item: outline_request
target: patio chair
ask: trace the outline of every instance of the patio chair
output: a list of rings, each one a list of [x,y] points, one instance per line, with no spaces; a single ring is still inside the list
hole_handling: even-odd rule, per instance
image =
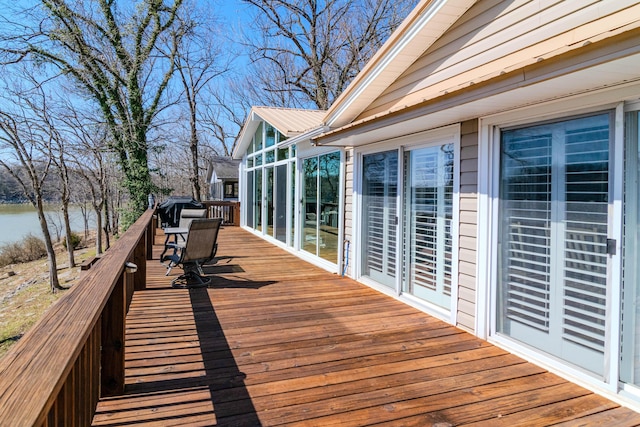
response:
[[[172,227],[164,228],[165,236],[165,246],[163,251],[160,256],[160,262],[163,263],[173,257],[171,256],[165,256],[166,252],[172,248],[174,256],[176,252],[176,244],[186,241],[188,227],[193,220],[197,218],[206,218],[207,213],[207,209],[188,209],[186,208],[181,210],[180,215],[179,222],[177,227]],[[169,241],[173,238],[173,242]]]
[[[185,208],[181,210],[178,228],[188,228],[193,219],[200,218],[205,218],[207,213],[207,209],[189,209]]]
[[[175,244],[175,253],[168,257],[169,261],[166,274],[167,276],[173,267],[182,265],[183,273],[172,281],[172,287],[184,288],[191,287],[200,287],[207,286],[211,279],[205,277],[201,266],[214,259],[217,249],[217,237],[222,221],[221,217],[214,219],[193,219],[189,226],[185,243]]]

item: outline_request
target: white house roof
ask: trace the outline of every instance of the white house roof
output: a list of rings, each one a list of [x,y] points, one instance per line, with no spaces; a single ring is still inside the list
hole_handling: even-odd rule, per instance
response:
[[[478,76],[470,82],[442,90],[434,97],[419,97],[413,94],[397,98],[392,106],[365,116],[361,115],[448,30],[477,0],[422,0],[383,46],[329,109],[324,121],[329,130],[312,138],[319,145],[354,146],[385,140],[401,134],[406,134],[485,116],[606,88],[618,87],[630,93],[623,99],[635,99],[636,94],[626,87],[627,83],[639,81],[640,49],[635,42],[628,41],[618,46],[618,52],[607,51],[608,55],[584,60],[560,71],[552,69],[546,74],[538,72],[522,73],[512,69],[500,69]],[[514,66],[521,67],[528,66],[530,71],[543,60],[549,61],[559,55],[570,59],[569,51],[585,46],[639,27],[637,14],[628,13],[628,19],[608,22],[610,26],[594,25],[590,32],[584,31],[579,37],[589,37],[581,41],[561,46],[543,56],[522,57]],[[503,79],[493,87],[480,85],[498,77]],[[475,90],[465,90],[473,84]],[[428,124],[424,119],[428,114]]]
[[[282,134],[288,138],[294,137],[312,129],[316,128],[322,124],[326,111],[320,110],[309,110],[273,107],[253,106],[240,133],[233,155],[233,159],[240,159],[247,149],[260,122],[265,121],[274,127]]]

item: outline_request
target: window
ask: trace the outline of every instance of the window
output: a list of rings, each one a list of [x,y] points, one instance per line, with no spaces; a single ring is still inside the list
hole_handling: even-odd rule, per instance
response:
[[[238,182],[225,182],[224,189],[224,197],[227,198],[237,198],[238,196]]]
[[[266,142],[265,147],[270,147],[276,144],[276,134],[277,132],[274,127],[269,124],[265,124],[265,140]]]
[[[254,135],[254,151],[258,151],[262,150],[263,146],[263,123],[261,122],[258,127],[255,134]]]
[[[275,160],[275,154],[274,150],[270,150],[265,152],[265,164],[273,163]]]

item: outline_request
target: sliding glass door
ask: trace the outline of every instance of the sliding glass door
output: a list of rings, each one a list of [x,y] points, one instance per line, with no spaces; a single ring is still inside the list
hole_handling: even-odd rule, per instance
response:
[[[301,218],[302,230],[302,237],[301,248],[308,252],[334,264],[338,262],[339,238],[339,208],[340,186],[340,169],[341,163],[339,151],[309,158],[303,160],[303,173],[302,177],[303,187],[303,202]]]
[[[501,133],[499,277],[497,320],[498,332],[599,374],[604,374],[605,330],[607,299],[607,251],[609,195],[609,166],[612,116],[606,113],[551,123],[506,130]]]
[[[403,291],[444,308],[449,308],[451,304],[452,270],[452,231],[454,176],[454,144],[447,144],[406,151],[404,157],[404,224],[405,272],[403,284]]]
[[[275,184],[274,223],[274,237],[281,242],[286,243],[287,235],[287,211],[288,207],[287,200],[288,200],[287,181],[288,174],[287,172],[288,164],[284,163],[275,167]]]
[[[388,287],[395,288],[396,270],[397,231],[398,219],[397,215],[398,177],[398,151],[390,151],[366,155],[363,156],[362,194],[362,258],[361,262],[362,274]]]

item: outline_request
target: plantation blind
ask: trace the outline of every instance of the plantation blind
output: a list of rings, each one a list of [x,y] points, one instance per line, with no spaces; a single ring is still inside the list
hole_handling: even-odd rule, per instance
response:
[[[553,123],[503,131],[501,143],[501,219],[499,272],[500,276],[498,330],[503,333],[549,353],[597,373],[603,373],[605,337],[607,260],[606,248],[608,224],[610,115],[606,113]]]
[[[405,205],[405,258],[409,261],[406,265],[406,278],[404,291],[448,309],[450,304],[452,276],[452,237],[451,233],[453,192],[453,144],[429,147],[412,150],[405,153],[404,171]]]
[[[368,276],[380,283],[390,287],[395,286],[396,268],[397,195],[398,165],[398,156],[397,151],[387,151],[363,156],[362,203],[362,247],[362,274]]]

